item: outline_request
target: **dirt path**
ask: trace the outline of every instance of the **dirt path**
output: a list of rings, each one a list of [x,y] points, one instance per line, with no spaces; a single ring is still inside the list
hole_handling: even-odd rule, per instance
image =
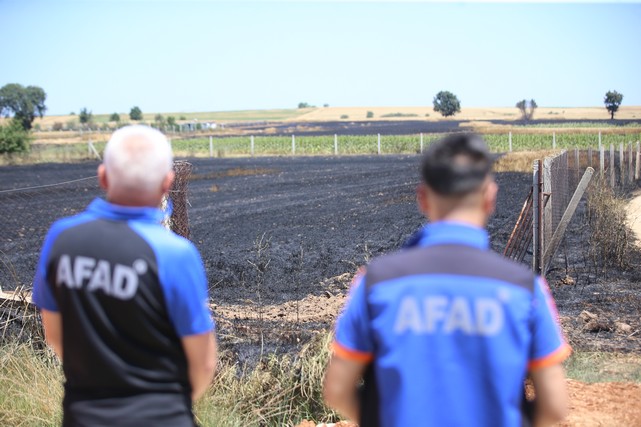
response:
[[[626,208],[627,214],[627,219],[628,225],[636,238],[637,245],[641,247],[641,190],[636,190],[633,195]]]
[[[641,406],[639,402],[641,398],[641,385],[637,384],[606,383],[588,384],[568,379],[568,387],[570,398],[570,413],[565,421],[556,426],[561,427],[628,427],[641,426]],[[355,427],[354,424],[344,422],[336,424],[318,424],[308,421],[304,421],[296,427],[328,427],[332,426],[339,427]]]

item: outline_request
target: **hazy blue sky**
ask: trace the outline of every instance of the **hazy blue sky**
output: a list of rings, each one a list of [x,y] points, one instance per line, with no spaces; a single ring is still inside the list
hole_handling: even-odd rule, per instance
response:
[[[42,86],[48,94],[47,103],[50,114],[67,114],[86,106],[95,113],[126,112],[135,104],[145,112],[209,111],[295,107],[300,101],[335,106],[429,106],[436,91],[449,90],[457,94],[463,106],[513,106],[519,99],[534,98],[540,106],[601,106],[606,90],[614,89],[624,94],[623,105],[641,105],[641,2],[545,4],[500,3],[386,2],[166,1],[74,1],[0,0],[0,86],[12,82]]]

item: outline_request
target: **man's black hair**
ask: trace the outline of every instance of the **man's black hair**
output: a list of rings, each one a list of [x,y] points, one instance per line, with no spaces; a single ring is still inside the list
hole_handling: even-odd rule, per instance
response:
[[[446,196],[458,196],[467,194],[479,188],[490,173],[492,168],[493,160],[486,143],[479,135],[467,133],[459,133],[450,135],[430,145],[424,155],[421,165],[421,175],[424,183],[437,193]]]

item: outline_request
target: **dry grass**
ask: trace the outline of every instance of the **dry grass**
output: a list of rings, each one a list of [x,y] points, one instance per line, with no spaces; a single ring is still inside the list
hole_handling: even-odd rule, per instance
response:
[[[232,362],[229,355],[222,355],[217,376],[206,394],[194,407],[198,423],[204,427],[276,426],[295,425],[305,419],[335,420],[335,414],[324,406],[321,393],[321,384],[329,353],[329,334],[318,334],[310,343],[303,347],[298,354],[289,356],[263,355],[254,369],[243,368]],[[63,376],[59,362],[50,352],[36,351],[31,344],[5,344],[0,347],[0,426],[60,426]]]
[[[626,222],[627,214],[627,204],[626,200],[618,196],[608,184],[606,178],[596,178],[590,186],[587,202],[588,210],[588,221],[591,232],[589,246],[590,257],[598,271],[603,271],[609,267],[624,269],[628,268],[628,260],[627,255],[631,240]]]
[[[494,165],[494,172],[498,173],[503,172],[516,172],[531,173],[533,170],[533,162],[558,153],[562,150],[543,150],[541,151],[525,151],[508,153],[497,160]]]

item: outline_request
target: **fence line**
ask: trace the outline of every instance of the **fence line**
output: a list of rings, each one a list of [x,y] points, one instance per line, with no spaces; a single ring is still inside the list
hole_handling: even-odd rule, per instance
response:
[[[4,190],[0,191],[0,217],[3,221],[0,230],[0,289],[12,289],[21,287],[30,288],[39,254],[46,233],[51,224],[60,217],[62,212],[66,215],[72,215],[84,210],[91,200],[103,194],[96,176],[91,176],[62,182]],[[173,210],[169,224],[172,230],[179,234],[187,237],[189,233],[189,223],[187,213],[188,182],[192,167],[188,162],[175,161],[174,166],[176,177],[169,195],[172,201]],[[55,204],[57,209],[50,208]]]

